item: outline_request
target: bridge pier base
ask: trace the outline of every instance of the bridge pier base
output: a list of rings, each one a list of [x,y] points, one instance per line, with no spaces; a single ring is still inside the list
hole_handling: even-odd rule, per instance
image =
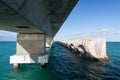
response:
[[[15,67],[19,67],[19,64],[35,63],[40,63],[42,65],[48,63],[48,56],[49,55],[45,54],[45,45],[46,41],[45,34],[18,34],[17,37],[17,47],[16,54],[11,56],[10,57],[10,63],[15,65],[13,66]]]
[[[15,64],[17,63],[13,64],[14,68],[17,68],[21,65],[19,64]]]

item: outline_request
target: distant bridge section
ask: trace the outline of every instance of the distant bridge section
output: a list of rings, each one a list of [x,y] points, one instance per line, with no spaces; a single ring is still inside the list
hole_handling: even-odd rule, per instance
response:
[[[99,39],[95,38],[97,39],[83,39],[73,40],[69,40],[59,41],[58,43],[67,48],[70,50],[75,51],[73,52],[78,52],[84,54],[89,58],[102,61],[104,60],[108,60],[108,57],[106,53],[106,40],[103,38],[97,38]]]

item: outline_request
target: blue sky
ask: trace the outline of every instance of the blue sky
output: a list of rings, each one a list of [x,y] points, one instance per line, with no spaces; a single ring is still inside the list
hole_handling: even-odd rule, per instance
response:
[[[0,41],[16,41],[16,37],[17,33],[6,31],[0,30]]]
[[[63,25],[56,35],[54,39],[57,40],[73,39],[93,37],[93,38],[106,37],[107,41],[120,41],[120,0],[79,0],[79,1],[67,19],[64,23]],[[7,32],[3,31],[0,31],[0,40],[16,40],[16,33]],[[104,34],[105,32],[105,36]],[[5,35],[2,35],[3,34]]]
[[[106,35],[107,41],[120,41],[120,35],[119,37],[120,33],[119,35],[120,29],[120,0],[79,0],[78,4],[76,6],[70,15],[67,19],[65,23],[64,23],[62,27],[59,31],[55,37],[55,40],[68,39],[85,38],[89,37],[87,35],[88,31],[90,33],[90,37],[94,37],[93,36],[95,32],[101,33],[98,35],[97,33],[95,37],[104,37],[103,32],[106,31]]]

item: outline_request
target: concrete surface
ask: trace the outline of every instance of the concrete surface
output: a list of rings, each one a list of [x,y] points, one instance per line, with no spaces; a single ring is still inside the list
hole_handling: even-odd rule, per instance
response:
[[[49,55],[45,54],[45,47],[46,43],[45,45],[46,39],[45,41],[46,37],[45,39],[45,34],[18,34],[17,37],[17,51],[15,55],[11,56],[10,57],[10,63],[15,65],[14,66],[14,67],[18,67],[19,64],[32,63],[39,63],[43,64],[48,63],[48,56]]]
[[[33,63],[39,63],[43,64],[48,63],[48,54],[40,55],[20,55],[16,54],[11,56],[10,57],[10,64],[17,64],[15,65],[20,64]]]
[[[26,54],[31,55],[41,55],[45,53],[45,44],[46,46],[45,42],[46,42],[45,38],[45,34],[18,34],[17,37],[17,53],[15,54],[21,54],[19,55],[23,54],[26,55]]]
[[[61,44],[69,49],[76,50],[74,51],[79,51],[80,53],[84,53],[89,55],[89,57],[96,58],[100,60],[107,59],[108,59],[108,57],[106,53],[106,40],[104,39],[83,39],[79,40],[71,40],[59,41],[64,44]]]
[[[0,0],[0,29],[11,31],[22,33],[41,33],[41,32],[46,34],[50,37],[53,38],[59,29],[66,19],[70,13],[71,11],[74,7],[78,0]],[[23,25],[23,29],[22,27]]]

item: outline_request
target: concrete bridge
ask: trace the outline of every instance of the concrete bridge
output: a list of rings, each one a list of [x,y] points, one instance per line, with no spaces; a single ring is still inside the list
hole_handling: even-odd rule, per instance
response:
[[[73,51],[76,52],[83,54],[85,54],[86,57],[92,60],[100,60],[101,61],[108,60],[108,56],[106,54],[106,40],[103,38],[95,38],[93,39],[80,39],[76,40],[78,39],[74,40],[68,40],[58,41],[57,43],[63,46],[68,49]]]
[[[52,40],[57,32],[60,28],[76,4],[78,0],[0,0],[0,29],[3,30],[9,31],[16,32],[18,33],[17,38],[17,47],[16,54],[10,57],[10,63],[14,64],[15,67],[18,67],[18,64],[29,63],[39,63],[44,64],[48,62],[48,57],[45,53],[45,48],[46,43],[50,45],[51,45]]]

